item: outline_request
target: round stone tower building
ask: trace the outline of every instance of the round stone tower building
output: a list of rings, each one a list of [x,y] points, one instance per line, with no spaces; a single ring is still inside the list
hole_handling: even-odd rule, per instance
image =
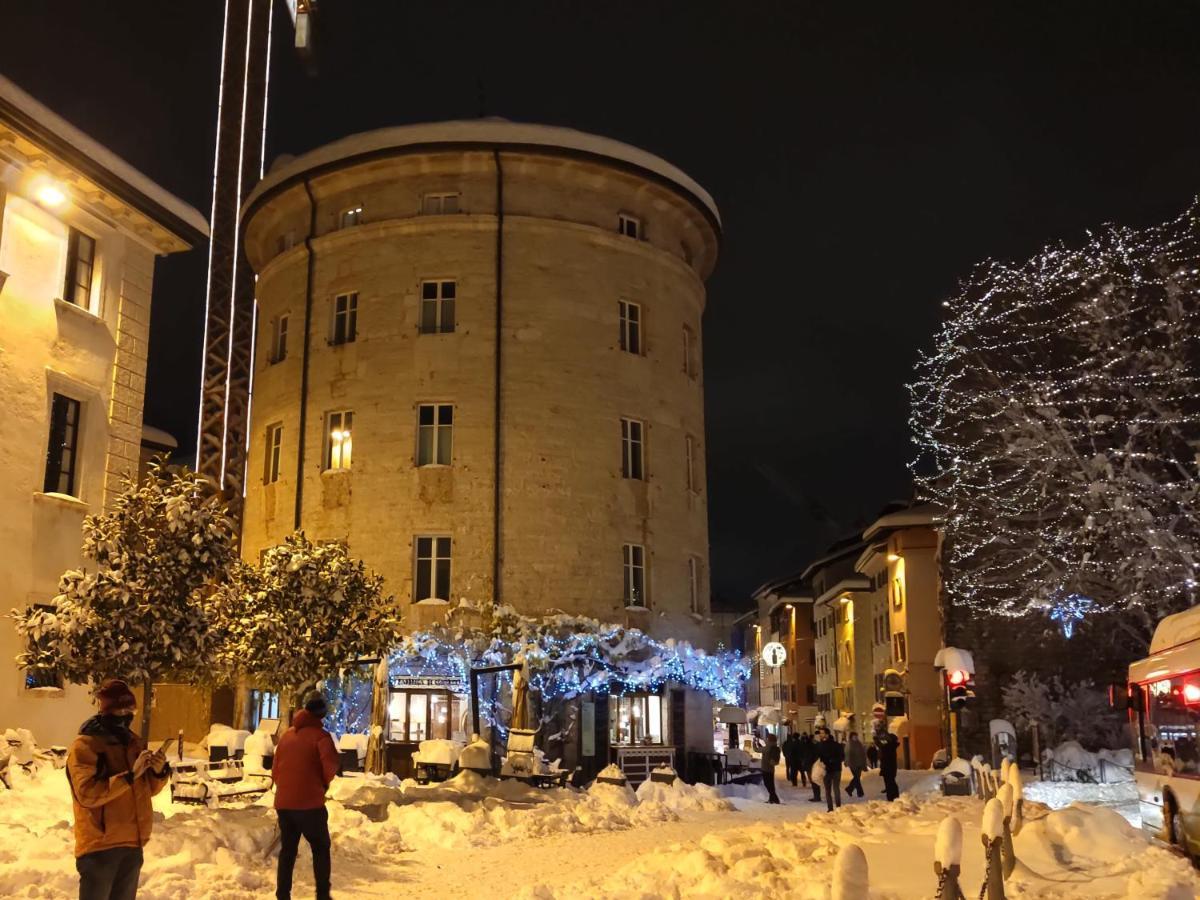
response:
[[[704,281],[716,262],[720,225],[714,201],[697,183],[666,161],[625,144],[563,128],[481,120],[398,127],[355,135],[277,164],[249,197],[243,212],[246,253],[258,277],[258,320],[243,547],[247,560],[299,527],[315,540],[339,540],[384,577],[414,627],[426,624],[450,601],[501,602],[533,615],[558,610],[633,624],[654,633],[702,640],[701,622],[708,613],[708,554],[701,346]]]

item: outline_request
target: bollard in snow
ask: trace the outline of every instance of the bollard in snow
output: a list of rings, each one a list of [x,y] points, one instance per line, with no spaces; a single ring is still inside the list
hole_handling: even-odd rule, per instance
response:
[[[1016,865],[1015,849],[1012,838],[1011,822],[1015,807],[1014,797],[1015,795],[1011,784],[1005,783],[998,788],[997,797],[1003,809],[1002,861],[1003,875],[1005,880],[1011,877]]]
[[[989,800],[995,797],[995,791],[996,787],[993,770],[989,764],[985,762],[982,766],[984,789],[984,799]]]
[[[1004,825],[1004,809],[1000,800],[993,798],[986,803],[983,814],[981,827],[983,844],[985,851],[985,882],[980,894],[980,900],[1005,900],[1002,852]]]
[[[1013,836],[1019,835],[1023,824],[1023,782],[1018,766],[1015,764],[1010,767],[1008,774],[1008,784],[1013,788],[1014,809],[1012,815],[1011,829]]]
[[[952,815],[942,820],[936,837],[934,870],[938,878],[936,900],[965,900],[959,882],[961,870],[962,843],[963,839],[961,823]]]
[[[869,900],[869,876],[867,859],[864,852],[857,844],[851,843],[841,848],[836,859],[832,895],[832,900]]]

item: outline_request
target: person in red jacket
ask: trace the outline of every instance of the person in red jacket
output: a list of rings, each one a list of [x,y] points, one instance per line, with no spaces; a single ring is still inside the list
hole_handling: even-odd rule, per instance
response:
[[[307,840],[311,849],[317,900],[329,900],[331,871],[330,840],[324,794],[338,772],[338,757],[331,735],[322,727],[322,720],[328,711],[326,700],[320,693],[310,695],[303,708],[295,713],[291,726],[284,733],[276,747],[271,771],[275,789],[275,802],[281,835],[281,847],[278,861],[276,897],[280,900],[289,900],[296,858],[301,835]]]

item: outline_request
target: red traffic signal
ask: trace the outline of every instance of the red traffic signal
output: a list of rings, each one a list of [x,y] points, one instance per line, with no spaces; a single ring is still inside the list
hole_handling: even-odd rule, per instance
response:
[[[947,683],[953,687],[965,685],[970,679],[970,675],[966,670],[950,670],[946,674]]]

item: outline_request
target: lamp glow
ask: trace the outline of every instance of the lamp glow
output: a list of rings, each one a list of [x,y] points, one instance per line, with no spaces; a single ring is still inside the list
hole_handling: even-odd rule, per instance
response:
[[[66,199],[66,194],[58,185],[52,182],[45,182],[36,190],[36,196],[39,203],[48,207],[57,207],[63,204]]]

